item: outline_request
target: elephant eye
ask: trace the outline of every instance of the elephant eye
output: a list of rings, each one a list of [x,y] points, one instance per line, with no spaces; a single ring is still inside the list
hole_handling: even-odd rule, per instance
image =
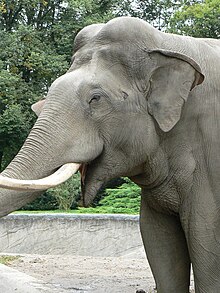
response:
[[[101,95],[98,94],[94,94],[90,100],[89,103],[90,104],[94,102],[98,102],[101,98]]]

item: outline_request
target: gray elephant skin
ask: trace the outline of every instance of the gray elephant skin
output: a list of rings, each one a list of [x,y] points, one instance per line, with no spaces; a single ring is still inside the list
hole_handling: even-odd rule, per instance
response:
[[[220,41],[212,39],[199,39],[160,32],[142,20],[129,17],[120,17],[112,20],[105,24],[95,24],[84,28],[77,36],[74,43],[74,52],[71,66],[67,73],[60,77],[51,85],[45,101],[41,103],[40,114],[34,126],[20,151],[3,173],[3,176],[21,179],[37,179],[50,175],[63,164],[71,162],[80,163],[83,176],[82,196],[85,207],[90,205],[100,187],[110,179],[121,176],[128,176],[142,188],[142,195],[140,217],[140,227],[146,253],[156,282],[158,293],[189,293],[190,266],[193,265],[196,293],[220,293]],[[41,192],[17,191],[0,188],[0,215],[4,216],[36,198]]]

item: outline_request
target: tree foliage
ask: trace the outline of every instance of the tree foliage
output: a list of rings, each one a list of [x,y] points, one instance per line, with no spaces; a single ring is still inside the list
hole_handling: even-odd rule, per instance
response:
[[[141,191],[140,187],[139,187],[126,177],[126,182],[117,188],[107,189],[105,190],[106,196],[102,199],[100,200],[99,205],[100,207],[111,208],[111,212],[116,213],[114,212],[123,213],[139,213],[140,205],[140,197]]]
[[[185,5],[181,9],[181,10],[176,12],[171,20],[170,25],[170,32],[197,37],[218,38],[220,37],[220,0],[202,0],[200,1],[185,1]]]
[[[81,192],[80,181],[80,175],[76,174],[68,180],[62,184],[54,188],[48,190],[43,193],[43,195],[38,198],[34,201],[26,205],[23,209],[24,210],[53,210],[58,209],[66,211],[72,209],[76,209],[78,205],[78,201],[80,197]]]
[[[0,62],[0,127],[0,167],[4,168],[13,157],[22,144],[27,135],[28,131],[32,124],[32,118],[30,111],[29,111],[31,99],[34,99],[33,94],[19,75],[13,73],[5,69],[3,62]]]
[[[147,1],[137,0],[122,0],[124,1],[120,1],[118,6],[117,13],[119,16],[123,15],[127,15],[140,18],[150,23],[155,27],[160,30],[165,30],[169,22],[172,15],[181,7],[182,3],[182,1],[167,0],[151,0]]]
[[[78,204],[77,203],[80,198],[81,191],[80,180],[80,175],[78,174],[76,175],[75,175],[65,182],[57,187],[49,190],[48,189],[47,194],[55,198],[58,204],[58,208],[61,210],[67,210],[77,208]]]

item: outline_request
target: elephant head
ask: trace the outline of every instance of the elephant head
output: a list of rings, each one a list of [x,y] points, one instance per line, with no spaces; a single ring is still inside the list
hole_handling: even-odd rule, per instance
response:
[[[12,191],[1,189],[0,197],[3,207],[2,215],[7,213],[34,199],[40,191],[23,191],[27,185],[22,179],[37,179],[50,175],[60,167],[68,163],[77,163],[73,167],[80,170],[82,175],[83,204],[87,206],[91,203],[99,188],[109,179],[120,176],[129,176],[138,180],[144,173],[147,177],[146,184],[152,184],[156,179],[151,170],[159,151],[160,133],[165,133],[172,130],[180,119],[183,106],[194,87],[203,81],[203,76],[197,63],[188,56],[171,50],[167,51],[161,48],[165,35],[144,22],[133,18],[123,17],[112,20],[106,24],[91,25],[85,28],[77,35],[74,45],[74,53],[71,66],[67,73],[55,80],[51,86],[45,100],[32,108],[39,114],[37,121],[20,151],[2,174],[1,179],[7,181],[8,177],[19,179],[15,182],[21,184],[22,191]],[[28,189],[44,189],[48,187],[36,186],[32,187],[29,181]],[[4,188],[11,188],[9,184],[0,182]]]

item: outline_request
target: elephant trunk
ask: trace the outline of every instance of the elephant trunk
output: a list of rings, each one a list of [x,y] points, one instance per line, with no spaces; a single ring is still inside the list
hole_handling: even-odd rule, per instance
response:
[[[11,212],[20,208],[26,204],[34,200],[40,194],[39,190],[43,190],[61,183],[66,180],[77,171],[80,165],[65,161],[64,156],[65,151],[59,145],[63,143],[64,137],[64,133],[59,132],[59,141],[55,140],[58,126],[53,125],[52,121],[48,126],[49,122],[45,123],[45,114],[39,117],[35,125],[31,131],[22,148],[6,169],[2,173],[0,176],[0,199],[0,216],[4,216]],[[60,167],[66,163],[72,163],[62,167]],[[12,188],[17,190],[9,190],[4,188]],[[59,167],[62,168],[53,174]],[[52,175],[46,178],[40,179],[47,176]],[[32,181],[26,179],[36,179]],[[56,160],[58,156],[60,160]],[[19,188],[23,191],[18,191]]]

